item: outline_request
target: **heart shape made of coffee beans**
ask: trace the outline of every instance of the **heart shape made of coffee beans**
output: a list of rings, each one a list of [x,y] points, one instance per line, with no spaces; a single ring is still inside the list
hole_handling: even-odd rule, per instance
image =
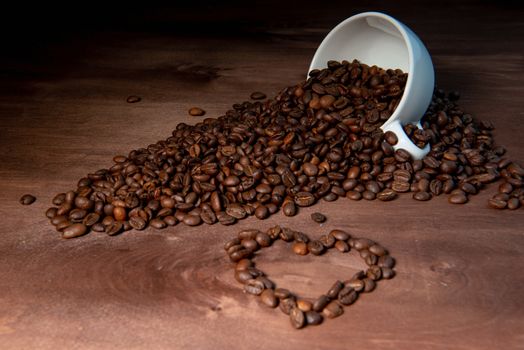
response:
[[[317,325],[323,322],[324,317],[334,318],[343,314],[345,306],[349,306],[357,300],[359,293],[365,293],[373,291],[378,280],[392,278],[395,273],[393,269],[395,261],[382,246],[369,239],[352,237],[347,232],[340,230],[334,230],[316,240],[310,240],[306,234],[276,225],[265,232],[255,229],[241,230],[237,236],[226,243],[224,247],[231,261],[235,263],[235,279],[244,285],[244,292],[260,297],[261,303],[275,309],[278,305],[282,312],[289,316],[291,323],[297,330],[307,325]],[[253,260],[255,252],[263,248],[270,247],[274,241],[279,239],[292,244],[292,251],[300,256],[310,254],[321,255],[333,247],[344,254],[352,249],[357,250],[368,266],[368,270],[357,272],[351,279],[344,281],[337,280],[326,294],[321,295],[313,302],[298,298],[297,295],[286,289],[277,287],[260,269],[256,268]]]

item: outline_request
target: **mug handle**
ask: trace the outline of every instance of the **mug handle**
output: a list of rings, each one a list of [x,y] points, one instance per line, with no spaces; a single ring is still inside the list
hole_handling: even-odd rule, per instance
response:
[[[385,124],[381,128],[384,132],[389,131],[394,132],[398,139],[398,144],[393,146],[395,150],[399,149],[403,149],[410,153],[412,157],[416,160],[424,158],[430,151],[430,147],[429,143],[422,149],[415,145],[409,138],[405,133],[401,124],[399,120],[395,120]],[[418,128],[423,128],[419,122],[416,124]]]

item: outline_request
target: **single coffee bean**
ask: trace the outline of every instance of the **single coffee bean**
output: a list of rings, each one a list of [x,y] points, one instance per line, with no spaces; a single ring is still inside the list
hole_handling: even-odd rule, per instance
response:
[[[319,313],[315,311],[307,311],[306,313],[305,311],[306,321],[307,325],[318,325],[322,323],[323,319],[322,315]]]
[[[126,100],[128,104],[129,103],[136,103],[141,101],[141,97],[133,95],[129,96],[128,96]]]
[[[235,270],[238,271],[245,270],[251,267],[253,267],[253,262],[249,259],[243,259],[239,261],[238,261],[236,265]]]
[[[337,240],[335,244],[335,248],[339,251],[343,253],[348,252],[350,249],[349,245],[344,241]]]
[[[256,242],[261,246],[259,247],[268,247],[272,244],[272,240],[270,236],[267,233],[263,232],[258,232],[255,237]]]
[[[384,137],[385,141],[389,143],[391,145],[395,145],[398,143],[398,139],[395,133],[391,131],[388,131],[384,133]]]
[[[316,212],[311,214],[311,219],[316,222],[318,223],[322,223],[326,221],[326,216],[320,213]]]
[[[90,227],[91,231],[98,232],[104,232],[105,230],[105,228],[103,224],[101,223],[98,223],[94,224],[94,225]]]
[[[336,240],[333,236],[329,235],[322,235],[319,239],[319,240],[323,245],[324,247],[328,249],[333,247],[335,245],[336,241]]]
[[[305,326],[306,322],[306,318],[304,312],[299,309],[296,307],[291,309],[289,314],[291,323],[294,328],[299,329]]]
[[[324,308],[330,301],[330,299],[329,297],[325,295],[321,295],[320,297],[313,302],[312,308],[314,311],[321,312]]]
[[[383,247],[377,244],[373,244],[368,248],[369,252],[379,257],[383,256],[388,253],[387,252]]]
[[[352,200],[358,201],[358,200],[362,199],[362,193],[357,191],[349,191],[346,193],[346,197]]]
[[[315,202],[315,197],[309,192],[300,192],[295,195],[295,196],[294,200],[297,205],[301,207],[305,207],[313,205]]]
[[[118,234],[122,232],[123,228],[123,226],[122,222],[116,221],[114,221],[114,222],[107,226],[106,225],[105,232],[106,234],[110,236],[113,236]]]
[[[254,279],[253,275],[246,270],[240,270],[235,273],[235,278],[239,283],[244,284],[249,280]]]
[[[22,196],[19,201],[22,205],[29,205],[35,202],[36,201],[36,197],[30,194],[26,194]]]
[[[295,254],[300,255],[307,255],[309,251],[308,250],[307,244],[303,242],[294,242],[292,246],[292,249]]]
[[[339,301],[332,301],[323,309],[322,313],[325,317],[330,318],[335,318],[343,314],[343,307],[337,302]]]
[[[229,255],[232,262],[238,262],[238,261],[249,257],[252,253],[252,250],[242,249],[241,250],[235,251]]]
[[[255,279],[251,279],[246,282],[244,286],[244,291],[250,294],[255,295],[261,295],[265,288],[263,283],[260,281]]]
[[[242,240],[241,244],[244,248],[249,250],[254,251],[258,250],[259,247],[257,242],[253,239],[246,239]]]
[[[507,208],[511,210],[513,210],[518,209],[521,205],[521,203],[518,198],[510,198],[507,202]]]
[[[65,228],[62,233],[62,237],[65,238],[72,238],[81,236],[87,233],[87,226],[81,223],[75,223]]]
[[[262,303],[271,308],[276,308],[278,305],[279,300],[275,295],[274,291],[271,289],[265,289],[260,295],[260,299]]]
[[[370,266],[366,272],[368,278],[369,278],[375,281],[379,280],[382,276],[382,273],[381,268],[376,265],[370,265]]]
[[[251,239],[251,240],[255,239],[258,234],[262,232],[261,231],[257,229],[247,229],[243,230],[238,233],[238,239],[242,240]]]
[[[492,208],[497,209],[502,209],[506,208],[508,202],[501,199],[496,198],[492,198],[488,201],[488,205]]]
[[[238,238],[234,238],[228,241],[224,244],[224,250],[228,251],[231,247],[235,246],[240,245],[241,240]]]
[[[301,311],[306,312],[312,310],[312,304],[310,301],[302,299],[298,299],[296,302],[297,306]]]
[[[338,294],[343,287],[344,289],[344,284],[340,281],[336,281],[326,294],[328,298],[332,299],[336,299],[338,295]]]
[[[85,217],[82,222],[85,226],[90,227],[97,223],[100,219],[100,215],[96,213],[91,213],[86,216]]]
[[[312,253],[314,255],[320,255],[323,253],[324,249],[324,245],[318,240],[314,240],[307,243],[307,247],[308,251]]]
[[[292,216],[296,215],[297,211],[297,209],[294,202],[287,202],[283,207],[283,209],[282,209],[285,216]]]
[[[149,224],[152,227],[156,229],[163,229],[167,227],[167,225],[164,220],[163,220],[160,218],[156,218],[152,220],[151,220]]]
[[[53,198],[52,203],[57,206],[58,206],[62,205],[65,201],[65,193],[59,193]]]
[[[252,94],[251,92],[250,98],[254,100],[261,100],[266,98],[266,95],[264,93],[260,92],[253,92]]]
[[[423,191],[414,193],[413,198],[414,199],[420,201],[427,201],[431,199],[432,198],[431,194],[427,192],[421,192]]]
[[[293,297],[290,297],[286,298],[280,299],[279,307],[281,311],[285,314],[289,315],[291,311],[291,310],[296,308],[296,302],[294,298]]]
[[[342,230],[336,229],[331,231],[330,231],[329,235],[334,237],[336,239],[342,241],[347,241],[350,237],[350,235],[346,232]]]
[[[390,189],[384,189],[384,190],[378,193],[377,192],[376,198],[382,201],[389,201],[393,200],[397,197],[397,193],[394,190]]]
[[[468,200],[467,196],[463,194],[453,194],[448,197],[448,202],[452,204],[463,204],[467,202]]]
[[[357,292],[360,292],[364,290],[365,286],[365,284],[363,280],[359,279],[352,279],[350,280],[345,282],[346,287],[350,287],[351,288]]]
[[[178,219],[175,217],[171,215],[170,215],[163,217],[164,222],[169,226],[174,226],[178,223]]]
[[[360,251],[361,250],[367,249],[376,243],[371,240],[366,238],[360,238],[355,241],[354,246],[355,249]]]
[[[45,212],[46,217],[50,219],[54,218],[57,214],[57,208],[53,207],[52,207],[48,209],[47,208],[46,214]]]
[[[386,279],[390,279],[394,277],[394,270],[388,267],[383,267],[381,268],[382,272],[382,278]]]
[[[395,264],[395,263],[394,259],[391,256],[387,255],[383,255],[385,256],[381,256],[378,261],[378,266],[383,267],[393,268]]]
[[[343,305],[350,305],[354,303],[358,297],[358,294],[352,287],[346,286],[339,292],[338,297],[338,301]]]
[[[259,219],[266,219],[270,214],[268,209],[269,208],[264,205],[261,205],[257,207],[255,211],[255,216]]]
[[[375,289],[376,284],[374,280],[369,278],[364,278],[366,279],[363,279],[364,284],[364,288],[363,292],[370,292]]]
[[[196,226],[201,224],[202,222],[200,215],[186,215],[183,220],[183,223],[189,226]]]
[[[113,217],[118,221],[122,221],[126,220],[127,216],[126,209],[123,207],[118,206],[113,209]]]
[[[276,288],[274,292],[276,297],[280,299],[284,299],[289,298],[291,297],[291,293],[289,290],[282,288]]]
[[[205,115],[206,111],[198,107],[193,107],[188,110],[189,115],[194,116],[201,116]]]

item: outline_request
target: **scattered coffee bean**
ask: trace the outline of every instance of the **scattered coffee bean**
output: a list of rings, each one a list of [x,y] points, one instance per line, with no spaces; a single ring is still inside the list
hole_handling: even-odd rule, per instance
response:
[[[306,322],[306,318],[304,312],[299,309],[299,308],[296,307],[290,310],[290,319],[291,323],[294,328],[299,329],[305,326]]]
[[[84,235],[87,231],[87,226],[81,223],[75,223],[65,228],[62,233],[62,237],[65,238],[71,238],[78,237]]]
[[[323,309],[322,313],[325,317],[330,318],[335,318],[343,314],[343,307],[336,301],[332,301]]]
[[[307,311],[306,313],[305,311],[306,320],[306,324],[309,325],[318,325],[322,323],[323,319],[322,315],[319,313],[315,311]]]
[[[35,202],[36,201],[36,197],[30,194],[25,194],[19,200],[22,205],[29,205]]]
[[[201,116],[205,115],[206,111],[201,108],[197,107],[193,107],[188,110],[189,115],[194,116]]]
[[[311,215],[312,220],[318,223],[322,223],[326,221],[326,216],[320,213],[316,212],[312,214]]]
[[[254,100],[262,100],[266,98],[266,95],[264,93],[260,92],[253,92],[252,94],[251,92],[250,98]]]
[[[142,100],[141,97],[133,95],[129,96],[128,96],[126,101],[128,102],[126,103],[136,103],[141,101]]]
[[[278,306],[278,299],[275,295],[274,291],[271,289],[265,289],[261,294],[260,296],[262,303],[269,307],[274,308]]]

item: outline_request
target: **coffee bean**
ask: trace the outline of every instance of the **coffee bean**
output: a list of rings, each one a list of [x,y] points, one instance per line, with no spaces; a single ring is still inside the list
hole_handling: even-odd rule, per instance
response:
[[[113,236],[118,234],[122,232],[123,228],[123,226],[122,222],[114,221],[114,222],[107,226],[106,225],[105,232],[105,233],[110,236]]]
[[[127,216],[127,214],[125,208],[123,207],[118,206],[113,209],[113,217],[118,221],[122,221],[126,220]]]
[[[276,288],[274,292],[275,292],[275,296],[280,299],[285,299],[291,297],[291,293],[289,290],[282,288]]]
[[[297,306],[300,310],[304,312],[311,311],[313,306],[311,302],[307,300],[302,299],[298,299],[296,302]]]
[[[354,191],[348,191],[346,195],[346,197],[352,200],[358,200],[362,199],[362,194],[360,192]]]
[[[309,251],[308,250],[307,244],[303,242],[295,242],[294,244],[293,242],[292,248],[293,252],[298,255],[307,255]]]
[[[463,204],[467,202],[468,200],[467,196],[463,194],[454,194],[448,197],[448,202],[452,204]]]
[[[269,307],[273,308],[277,308],[279,300],[275,295],[274,291],[271,289],[265,289],[260,295],[260,299],[262,303]]]
[[[343,307],[336,301],[332,301],[323,309],[322,313],[325,317],[330,318],[335,318],[343,314]]]
[[[241,245],[245,248],[249,250],[254,251],[258,250],[259,247],[257,242],[253,239],[244,239],[243,241],[242,239]]]
[[[51,219],[55,217],[57,214],[57,208],[53,207],[52,207],[48,209],[47,209],[45,214],[47,218]]]
[[[326,294],[328,298],[332,299],[336,299],[338,295],[338,294],[343,287],[344,289],[344,284],[340,281],[336,281]]]
[[[336,229],[331,231],[330,231],[329,235],[334,237],[336,239],[342,241],[347,241],[350,237],[350,235],[346,232],[342,230]]]
[[[305,326],[306,322],[306,318],[304,312],[299,309],[295,307],[291,309],[289,314],[291,323],[294,328],[299,329]]]
[[[65,201],[65,193],[59,193],[53,198],[52,203],[57,206],[58,206],[62,205]]]
[[[256,242],[262,247],[268,247],[271,245],[272,241],[271,237],[266,233],[262,232],[258,232],[255,237]]]
[[[395,263],[394,259],[391,256],[387,255],[383,255],[385,256],[381,256],[378,261],[378,266],[383,267],[393,268],[395,264]]]
[[[311,219],[316,222],[318,223],[322,223],[326,221],[326,216],[320,213],[316,212],[311,214]]]
[[[324,245],[318,240],[314,240],[307,243],[307,247],[308,251],[312,253],[314,255],[320,255],[323,253],[324,249]]]
[[[318,173],[318,167],[314,164],[307,162],[305,163],[304,163],[302,167],[305,175],[312,177],[317,175]]]
[[[35,202],[36,201],[36,197],[30,194],[25,194],[19,200],[22,205],[29,205]]]
[[[413,199],[420,201],[427,201],[431,199],[432,197],[430,193],[426,192],[417,192],[413,194]]]
[[[296,308],[296,302],[294,298],[292,297],[287,297],[289,298],[284,298],[280,299],[279,306],[280,310],[284,313],[290,316],[291,310]]]
[[[224,248],[227,252],[231,247],[240,245],[241,240],[239,239],[241,238],[234,238],[228,241],[224,244]]]
[[[206,111],[198,107],[193,107],[188,110],[189,115],[194,116],[201,116],[205,115]]]
[[[251,267],[253,267],[253,263],[251,260],[247,259],[243,259],[239,261],[238,261],[235,268],[238,272],[239,271],[245,270]]]
[[[162,229],[166,227],[167,227],[167,225],[164,220],[163,220],[160,218],[156,218],[152,220],[151,220],[149,224],[152,227],[156,229]]]
[[[202,222],[200,215],[186,215],[183,220],[183,223],[189,226],[196,226],[201,224]]]
[[[492,208],[497,209],[502,209],[506,208],[507,204],[507,201],[496,198],[492,198],[488,201],[488,205]]]
[[[235,273],[235,279],[240,283],[244,284],[249,280],[250,280],[254,279],[253,275],[246,270],[240,270]]]
[[[511,210],[513,210],[518,209],[521,205],[521,203],[518,198],[510,198],[507,202],[507,208]]]
[[[375,289],[376,284],[374,280],[369,278],[364,278],[366,279],[363,279],[364,284],[364,288],[363,292],[370,292]]]
[[[246,282],[244,286],[244,291],[250,294],[255,295],[261,295],[265,288],[263,283],[260,281],[255,279],[251,279]]]
[[[329,235],[324,235],[320,237],[319,240],[323,245],[324,247],[328,249],[333,247],[335,245],[336,241],[336,240],[333,236]]]
[[[305,207],[313,205],[315,202],[315,198],[311,193],[307,192],[300,192],[295,195],[295,196],[294,200],[297,205],[301,207]]]
[[[373,264],[372,263],[366,272],[366,273],[369,278],[375,281],[379,280],[382,276],[382,273],[381,268],[376,265]]]
[[[230,254],[230,260],[233,262],[237,262],[240,260],[247,258],[251,255],[252,251],[250,250],[245,249],[241,249]]]
[[[315,311],[309,311],[305,312],[306,321],[307,325],[318,325],[322,323],[323,319],[322,315],[319,313]]]
[[[90,227],[91,231],[98,232],[104,232],[105,230],[105,229],[104,225],[100,223],[98,223],[94,224],[94,225]]]
[[[62,237],[65,238],[72,238],[81,236],[87,233],[87,226],[81,223],[76,223],[71,225],[70,225],[65,228],[62,233]]]
[[[343,253],[348,252],[350,249],[349,245],[344,241],[337,240],[335,244],[335,248],[339,251]]]
[[[251,92],[250,98],[254,100],[261,100],[266,98],[266,95],[264,93],[260,92],[253,92],[252,94]]]
[[[297,211],[297,209],[294,203],[292,202],[287,202],[283,207],[283,212],[285,216],[292,216],[296,215]]]
[[[381,270],[382,270],[381,275],[382,273],[382,278],[386,279],[390,279],[394,277],[394,272],[391,268],[387,267],[382,267]]]
[[[96,213],[91,213],[86,216],[85,217],[82,222],[85,226],[90,227],[97,223],[100,219],[100,215]]]
[[[391,145],[395,145],[398,143],[398,139],[395,133],[391,131],[388,131],[384,133],[384,137],[385,141],[389,143]]]
[[[141,97],[133,95],[129,96],[128,96],[126,100],[128,104],[129,103],[136,103],[141,101]]]
[[[321,312],[324,308],[330,301],[330,299],[329,297],[325,295],[321,295],[320,297],[316,299],[313,303],[312,308],[314,311]]]
[[[351,288],[357,292],[359,292],[363,291],[365,287],[365,283],[363,280],[359,279],[352,279],[346,282],[345,283],[346,287]]]
[[[259,219],[266,219],[269,215],[270,214],[268,209],[269,208],[263,205],[261,205],[257,207],[255,211],[255,216]]]
[[[346,286],[339,292],[338,297],[338,301],[343,305],[350,305],[354,303],[358,297],[358,294],[352,287]]]

